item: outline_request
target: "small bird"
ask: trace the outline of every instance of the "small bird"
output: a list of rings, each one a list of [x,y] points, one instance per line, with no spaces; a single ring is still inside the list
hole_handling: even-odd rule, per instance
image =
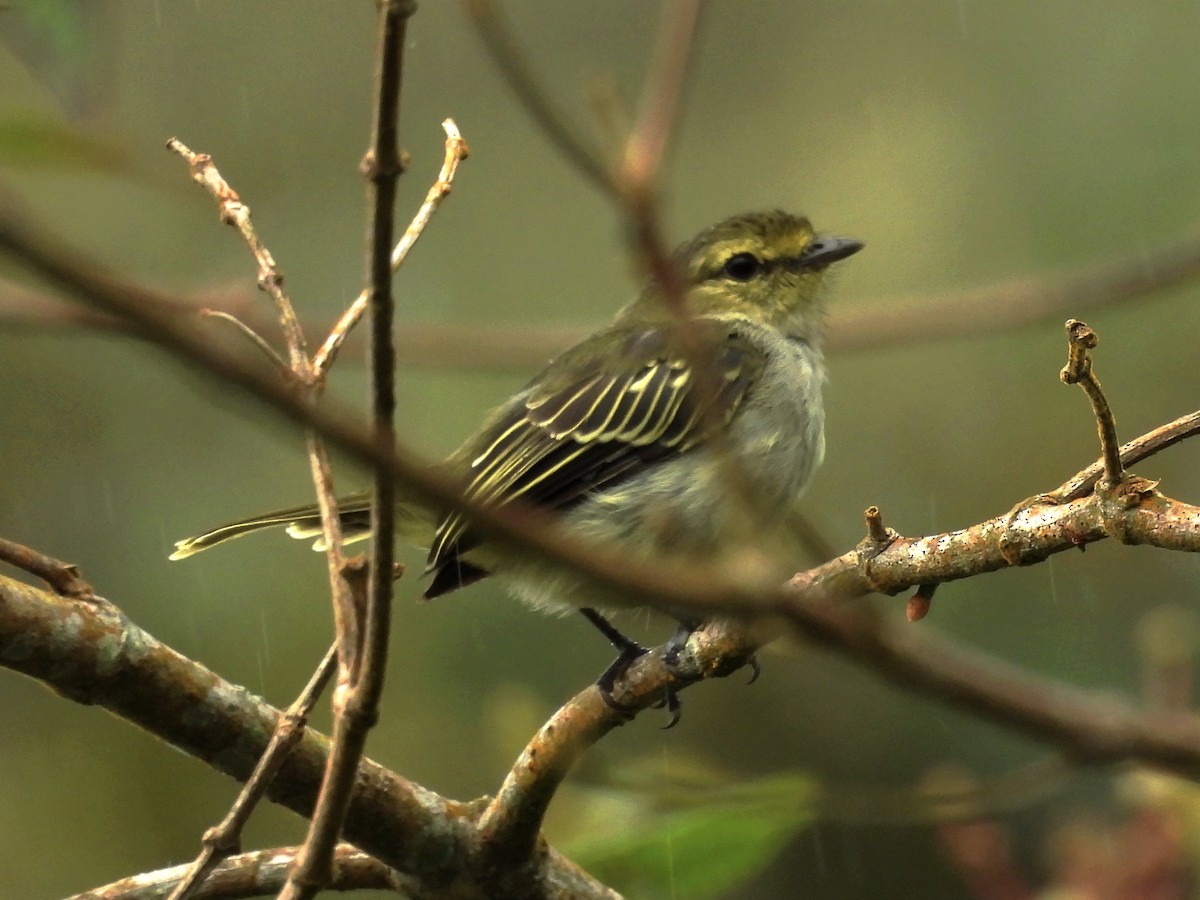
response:
[[[747,524],[765,534],[784,525],[824,456],[823,280],[828,267],[863,248],[858,239],[817,236],[807,219],[778,210],[733,216],[700,232],[676,250],[672,259],[682,280],[688,320],[684,322],[652,282],[605,327],[563,353],[485,419],[481,426],[440,465],[473,500],[498,506],[519,501],[554,513],[583,539],[608,541],[639,559],[711,560],[747,535]],[[579,608],[622,653],[598,682],[609,702],[614,682],[644,648],[622,635],[594,607],[604,604],[587,581],[546,564],[492,548],[473,533],[467,520],[455,511],[423,508],[401,499],[396,530],[429,549],[427,599],[441,596],[494,573],[505,577],[512,592],[535,607],[553,610]],[[181,559],[237,536],[280,525],[296,538],[320,537],[317,507],[309,505],[240,520],[178,542],[170,559]],[[339,502],[340,519],[348,541],[369,535],[368,500],[364,494]],[[683,621],[679,640],[700,623]],[[667,698],[677,719],[677,702]]]

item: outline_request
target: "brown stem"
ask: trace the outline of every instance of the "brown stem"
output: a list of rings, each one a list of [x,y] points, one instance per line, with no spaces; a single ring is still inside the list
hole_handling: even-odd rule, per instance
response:
[[[223,898],[244,898],[274,895],[282,888],[297,851],[295,847],[276,847],[242,854],[227,858],[216,867],[204,886],[203,897],[207,900]],[[404,877],[375,858],[343,843],[336,850],[335,876],[329,887],[337,891],[351,891],[371,889],[390,890],[407,897],[413,887],[412,880]],[[171,889],[177,890],[187,872],[187,866],[178,866],[126,878],[73,896],[67,900],[159,900]]]
[[[442,168],[435,183],[429,190],[422,206],[391,253],[391,268],[394,273],[401,268],[409,252],[423,233],[438,208],[451,191],[458,164],[469,156],[469,149],[453,119],[446,119],[442,124],[447,136],[445,144],[446,152]],[[313,365],[320,374],[328,371],[345,341],[368,307],[368,293],[364,290],[339,319],[314,358]],[[458,347],[473,345],[470,341],[453,344]],[[444,359],[445,353],[439,352]]]
[[[241,202],[239,195],[222,177],[208,154],[194,152],[176,138],[167,140],[167,148],[187,161],[193,179],[210,193],[218,202],[222,222],[235,228],[241,235],[255,259],[258,270],[258,287],[273,299],[283,328],[292,370],[307,381],[309,368],[304,337],[291,302],[283,288],[283,279],[274,259],[253,228],[249,208]]]
[[[582,138],[542,88],[542,82],[531,71],[527,61],[527,54],[523,52],[494,0],[466,0],[466,5],[481,38],[494,63],[530,116],[542,129],[563,156],[582,176],[605,194],[614,195],[618,193],[616,182],[600,154]]]
[[[310,900],[332,880],[333,853],[348,811],[356,774],[369,730],[377,720],[387,658],[393,578],[395,485],[385,467],[377,467],[373,484],[371,514],[372,543],[365,611],[358,624],[359,641],[339,629],[340,664],[338,686],[334,695],[334,729],[329,761],[308,834],[281,895],[281,900]],[[369,226],[368,290],[370,362],[371,434],[377,446],[394,447],[395,355],[392,339],[391,251],[393,243],[396,184],[401,171],[398,141],[398,118],[404,43],[408,21],[416,6],[411,0],[385,0],[379,5],[373,134],[362,168],[373,190]]]
[[[60,561],[16,542],[0,538],[0,560],[25,571],[45,582],[60,595],[88,602],[105,602],[96,596],[92,587],[80,577],[78,569],[76,565]]]
[[[1097,424],[1104,463],[1105,479],[1110,487],[1119,483],[1123,477],[1120,448],[1117,438],[1114,416],[1098,380],[1095,376],[1089,351],[1097,346],[1099,339],[1094,330],[1079,320],[1069,319],[1065,325],[1068,336],[1068,361],[1060,373],[1060,379],[1067,384],[1079,384],[1089,398]]]

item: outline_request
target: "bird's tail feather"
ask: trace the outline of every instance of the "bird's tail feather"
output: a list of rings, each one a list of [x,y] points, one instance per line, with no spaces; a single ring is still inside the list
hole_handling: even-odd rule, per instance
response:
[[[319,511],[314,504],[290,508],[228,523],[201,534],[178,541],[175,550],[170,556],[171,560],[183,559],[226,541],[265,529],[283,527],[288,535],[297,539],[315,539],[314,550],[325,550]],[[344,541],[348,543],[370,537],[369,513],[370,500],[361,494],[339,500],[338,505]],[[404,507],[397,507],[397,531],[402,535],[418,540],[423,536],[427,539],[432,527],[418,512]]]

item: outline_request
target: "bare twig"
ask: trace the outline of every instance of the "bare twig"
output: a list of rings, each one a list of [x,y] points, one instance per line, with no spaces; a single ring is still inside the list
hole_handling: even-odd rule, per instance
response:
[[[88,602],[106,602],[96,596],[92,587],[80,577],[77,565],[60,561],[16,542],[0,538],[0,560],[25,571],[45,582],[60,595]]]
[[[476,529],[502,547],[521,546],[526,553],[558,562],[621,595],[639,596],[644,604],[669,609],[754,615],[764,607],[765,586],[731,582],[729,574],[713,566],[641,565],[603,546],[585,547],[535,511],[513,507],[495,508],[463,498],[459,486],[403,448],[382,446],[328,402],[318,407],[272,377],[180,324],[158,295],[104,276],[94,264],[81,264],[61,250],[62,240],[46,241],[33,224],[9,214],[0,213],[0,248],[68,293],[102,309],[133,320],[142,331],[180,358],[237,386],[296,423],[311,427],[358,462],[374,467],[385,466],[417,501],[464,512]],[[900,538],[872,561],[872,573],[889,592],[995,570],[1012,564],[999,549],[1004,545],[1013,561],[1028,563],[1076,546],[1072,533],[1089,542],[1107,536],[1102,515],[1085,504],[1032,505],[965,530],[918,540]],[[1189,507],[1165,500],[1141,505],[1126,512],[1132,528],[1123,536],[1130,541],[1186,549],[1196,540]],[[1185,419],[1171,425],[1179,432],[1132,442],[1141,452],[1170,444],[1198,430]],[[852,553],[831,561],[827,576],[841,568],[853,571],[857,559]]]
[[[825,348],[834,353],[918,345],[929,341],[1010,331],[1061,318],[1065,312],[1083,313],[1107,308],[1187,283],[1200,275],[1200,236],[1192,235],[1148,255],[1080,267],[1063,273],[1021,277],[963,291],[882,298],[839,305],[830,311]],[[527,370],[582,338],[591,330],[588,326],[520,326],[414,322],[407,325],[399,351],[404,365],[435,368]],[[62,303],[59,299],[0,280],[0,327],[42,330],[85,327],[132,331],[129,321]],[[252,324],[258,321],[240,293],[223,290],[216,296],[204,296],[192,304],[165,297],[181,313],[194,313],[201,304],[235,313]],[[469,356],[448,355],[445,348],[476,347]]]
[[[1060,379],[1067,384],[1079,384],[1089,398],[1097,424],[1104,463],[1106,483],[1111,487],[1119,483],[1123,477],[1120,449],[1117,439],[1114,416],[1092,367],[1092,361],[1088,351],[1096,347],[1099,339],[1094,330],[1079,320],[1071,319],[1066,322],[1069,346],[1068,362],[1060,372]]]
[[[391,266],[394,273],[401,268],[409,252],[421,235],[439,206],[451,191],[454,177],[459,163],[467,158],[469,149],[452,118],[442,123],[447,136],[445,144],[446,152],[442,168],[435,183],[429,190],[424,203],[391,253]],[[346,339],[367,308],[368,294],[364,290],[335,325],[314,358],[313,364],[318,373],[326,372],[336,357]],[[475,346],[470,343],[455,343],[447,346]],[[444,347],[438,354],[445,359]]]
[[[466,0],[466,6],[474,20],[478,31],[500,74],[504,77],[527,112],[539,125],[567,161],[575,166],[578,172],[604,193],[615,196],[618,192],[616,182],[597,150],[588,144],[543,90],[541,81],[530,70],[526,62],[528,57],[519,47],[511,30],[493,0]]]
[[[706,678],[723,677],[739,669],[768,636],[759,630],[713,621],[691,635],[685,652],[669,667],[664,661],[667,646],[656,648],[635,661],[619,682],[615,703],[606,702],[594,686],[583,690],[558,710],[533,737],[509,771],[502,786],[479,817],[478,829],[483,852],[499,867],[516,865],[527,859],[537,839],[543,817],[559,785],[583,752],[614,728],[623,724],[636,712],[659,705],[666,685],[678,692]]]
[[[700,0],[673,0],[663,5],[659,42],[653,57],[654,68],[646,83],[645,95],[637,124],[626,145],[617,180],[626,191],[635,192],[652,189],[657,182],[674,128],[690,62],[701,11]]]
[[[262,337],[239,319],[226,313],[214,313],[237,326],[245,336],[283,370],[285,383],[302,385],[305,394],[315,400],[324,388],[323,373],[315,370],[308,358],[303,333],[290,300],[282,288],[282,280],[273,257],[259,237],[251,222],[249,209],[219,173],[206,154],[197,154],[173,138],[167,146],[188,161],[194,179],[207,188],[219,202],[222,220],[236,227],[258,264],[258,286],[274,300],[288,348],[289,363],[285,363]],[[358,640],[361,630],[356,607],[343,571],[345,567],[340,520],[330,465],[324,444],[315,432],[308,428],[306,434],[307,452],[319,509],[335,618],[339,658],[347,665],[358,655]],[[260,789],[245,792],[230,812],[225,824],[247,819],[262,793]],[[233,824],[205,836],[208,850],[229,852],[228,841],[236,837]],[[212,868],[212,860],[202,856],[187,883],[187,890],[195,890]],[[272,756],[259,761],[263,768],[277,769],[278,763]],[[330,853],[337,835],[335,831],[327,846]]]
[[[199,885],[207,879],[212,887],[211,874],[226,858],[240,850],[240,837],[252,811],[265,794],[287,755],[303,735],[313,707],[335,671],[337,662],[337,647],[335,643],[329,649],[300,695],[280,717],[270,742],[244,786],[239,796],[223,820],[205,833],[202,850],[171,892],[169,900],[184,900],[193,896]]]
[[[1131,466],[1200,432],[1200,410],[1182,416],[1131,441],[1120,448],[1120,459],[1124,467]],[[1073,500],[1088,494],[1104,474],[1105,462],[1103,457],[1075,475],[1050,494],[1057,500]]]
[[[283,378],[291,378],[294,374],[288,364],[259,333],[231,313],[202,307],[199,311],[201,316],[229,323],[262,352],[275,367]]]
[[[269,707],[156,641],[115,611],[84,605],[0,576],[0,658],[4,666],[40,680],[65,696],[104,707],[237,778],[246,778],[278,717]],[[900,672],[901,683],[982,716],[1010,724],[1066,749],[1081,762],[1103,763],[1122,758],[1135,759],[1200,779],[1200,727],[1189,717],[1145,715],[1105,693],[1082,690],[1038,676],[958,646],[928,630],[894,626],[850,605],[814,605],[796,592],[792,616],[803,634],[884,673]],[[364,760],[345,837],[400,870],[418,877],[446,877],[446,866],[469,856],[475,830],[464,825],[472,817],[471,804],[453,804]],[[270,797],[303,814],[312,804],[326,747],[318,737],[305,733],[269,790]],[[709,626],[692,638],[680,661],[687,671],[718,672],[728,653],[748,653],[755,644]],[[600,730],[613,711],[590,688],[567,706],[579,714],[558,716],[563,753],[571,752],[577,734]],[[653,704],[670,676],[657,650],[633,664],[618,701]],[[564,886],[559,896],[609,896],[551,850],[534,861]],[[546,795],[536,784],[521,784],[538,772],[514,770],[502,793],[511,808],[493,811],[507,822],[529,816],[511,805],[523,790],[529,798]],[[565,767],[549,758],[526,754],[523,759],[557,773]],[[181,689],[188,695],[185,707],[179,703]],[[558,742],[544,749],[554,754]]]
[[[377,720],[387,660],[393,582],[395,486],[386,467],[377,467],[372,489],[370,566],[364,613],[354,642],[339,632],[339,675],[334,697],[334,729],[329,761],[307,837],[280,895],[281,900],[309,900],[332,880],[333,853],[350,805],[351,794],[368,733]],[[371,144],[361,167],[371,186],[367,288],[369,316],[371,429],[374,442],[385,447],[394,447],[395,355],[392,334],[394,306],[391,284],[396,185],[402,169],[398,144],[398,120],[404,44],[408,20],[416,8],[412,0],[383,0],[379,5],[374,113]]]
[[[327,574],[331,589],[331,597],[338,657],[345,665],[357,655],[361,634],[359,610],[354,598],[352,588],[346,577],[346,560],[343,548],[343,533],[328,453],[324,443],[313,429],[306,432],[307,453],[319,511],[326,562]]]
[[[176,138],[167,140],[167,148],[184,158],[188,163],[193,179],[207,190],[218,202],[221,213],[221,221],[232,226],[239,232],[254,256],[258,269],[258,285],[275,303],[287,344],[291,368],[307,382],[309,368],[304,337],[293,307],[283,288],[283,279],[273,258],[251,225],[250,210],[222,177],[208,154],[196,154]]]
[[[884,524],[881,512],[877,506],[870,506],[864,512],[864,517],[869,540],[874,543],[879,544],[888,542],[892,536]]]

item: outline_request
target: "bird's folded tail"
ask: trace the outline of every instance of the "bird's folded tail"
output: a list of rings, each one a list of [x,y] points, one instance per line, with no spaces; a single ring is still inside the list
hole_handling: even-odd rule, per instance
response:
[[[310,504],[278,511],[232,522],[195,536],[176,542],[176,550],[169,556],[171,560],[183,559],[226,541],[265,529],[283,527],[288,535],[297,539],[315,539],[314,550],[325,550],[319,513],[315,505]],[[370,502],[367,496],[354,496],[337,501],[345,544],[370,537],[369,513]],[[402,507],[397,509],[397,530],[400,534],[415,537],[431,528],[415,513]]]

